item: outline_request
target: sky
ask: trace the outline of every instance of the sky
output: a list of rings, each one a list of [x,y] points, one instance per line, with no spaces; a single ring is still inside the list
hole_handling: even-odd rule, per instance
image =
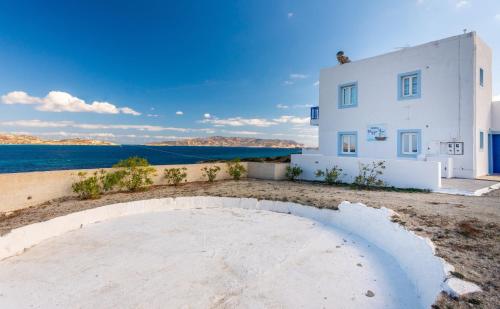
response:
[[[493,50],[493,95],[500,95],[500,0],[466,0],[290,1],[270,0],[154,1],[50,1],[0,0],[0,132],[29,134],[56,139],[80,137],[107,140],[128,144],[216,135],[290,139],[312,146],[317,145],[317,128],[309,125],[309,107],[318,103],[318,77],[320,68],[336,65],[335,53],[342,49],[353,61],[463,33],[464,29],[477,32]]]

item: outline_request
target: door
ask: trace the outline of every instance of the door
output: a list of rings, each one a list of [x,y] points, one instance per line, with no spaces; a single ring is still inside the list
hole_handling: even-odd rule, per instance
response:
[[[500,134],[493,134],[492,137],[492,162],[493,166],[492,170],[494,174],[500,174]]]

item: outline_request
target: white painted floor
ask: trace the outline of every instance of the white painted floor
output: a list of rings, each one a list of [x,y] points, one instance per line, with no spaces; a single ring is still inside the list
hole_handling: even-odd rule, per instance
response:
[[[217,208],[211,209],[177,210],[124,217],[94,224],[41,243],[22,254],[0,262],[0,308],[241,308],[415,308],[419,306],[415,290],[392,258],[358,238],[299,217],[265,211]],[[373,297],[366,296],[368,289],[374,293]]]

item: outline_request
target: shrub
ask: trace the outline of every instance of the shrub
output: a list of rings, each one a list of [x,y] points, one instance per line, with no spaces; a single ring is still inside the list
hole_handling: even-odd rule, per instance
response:
[[[359,175],[355,177],[354,184],[358,186],[367,187],[381,187],[387,185],[379,178],[383,174],[383,170],[387,167],[385,165],[385,161],[374,161],[370,164],[366,164],[360,163],[359,168]]]
[[[120,188],[125,188],[129,191],[137,191],[142,190],[149,186],[153,184],[152,176],[154,176],[156,171],[154,167],[152,167],[146,159],[138,157],[132,157],[120,161],[112,167],[119,168],[118,172],[120,172],[123,177],[119,180],[119,184]]]
[[[120,170],[112,172],[105,172],[101,169],[100,183],[101,181],[102,189],[105,193],[106,192],[113,190],[116,186],[118,186],[124,177],[125,176],[125,172]]]
[[[294,181],[297,177],[301,175],[303,171],[299,166],[295,165],[293,166],[288,166],[286,169],[286,176],[288,180]]]
[[[340,183],[340,179],[343,170],[336,165],[331,169],[326,168],[325,171],[321,170],[318,169],[315,174],[316,177],[323,177],[325,182],[331,185],[336,183]]]
[[[74,193],[78,194],[80,199],[95,199],[99,198],[102,194],[102,187],[99,181],[98,176],[98,172],[94,172],[93,176],[86,178],[87,172],[79,172],[78,175],[81,180],[77,182],[72,184],[72,189]]]
[[[228,172],[231,177],[235,180],[239,180],[242,176],[243,174],[247,172],[246,168],[240,163],[240,159],[234,159],[234,160],[227,163],[228,167]]]
[[[101,170],[93,173],[91,177],[86,178],[87,172],[79,172],[78,175],[81,180],[73,184],[72,185],[73,192],[77,193],[81,199],[94,199],[98,198],[105,192],[113,190],[119,183],[124,174],[119,171],[115,172],[108,172]]]
[[[175,168],[165,169],[165,178],[167,179],[167,183],[176,186],[180,184],[180,183],[184,181],[185,182],[187,181],[186,176],[187,178],[187,174],[186,172],[187,168],[183,167],[184,168]]]
[[[218,173],[221,169],[219,166],[215,166],[211,167],[206,166],[201,169],[203,173],[203,176],[207,178],[209,182],[213,182],[216,178]]]

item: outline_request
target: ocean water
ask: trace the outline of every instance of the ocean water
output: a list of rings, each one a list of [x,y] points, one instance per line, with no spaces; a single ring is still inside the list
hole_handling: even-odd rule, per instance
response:
[[[300,153],[300,149],[255,148],[243,147],[197,147],[175,146],[152,146],[136,145],[108,146],[66,146],[44,145],[0,145],[0,173],[6,173],[74,169],[97,168],[110,167],[120,160],[133,156],[145,157],[153,165],[168,164],[183,164],[194,163],[205,160],[279,156]]]

